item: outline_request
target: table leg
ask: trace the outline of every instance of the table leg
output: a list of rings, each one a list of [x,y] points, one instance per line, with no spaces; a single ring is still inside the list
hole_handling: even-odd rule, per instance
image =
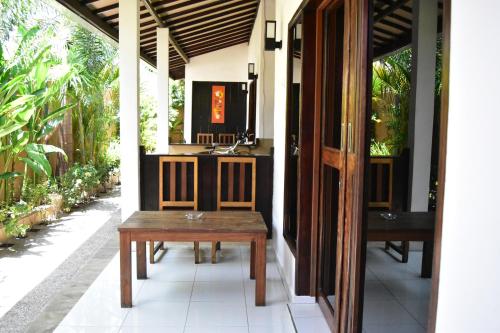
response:
[[[137,269],[137,279],[147,279],[147,274],[146,253],[146,243],[145,241],[139,242],[140,241],[136,242],[136,247]]]
[[[252,241],[251,244],[250,263],[250,279],[255,279],[255,275],[256,253],[256,246],[255,241]]]
[[[255,302],[256,306],[265,306],[266,290],[266,234],[258,237],[256,241],[255,269],[256,277],[256,281]]]
[[[129,232],[120,232],[120,277],[121,299],[121,308],[128,308],[132,307],[132,295],[131,272],[131,237]]]
[[[421,269],[421,277],[424,278],[431,278],[432,274],[432,266],[433,258],[434,242],[432,241],[424,241],[423,244],[422,262]]]

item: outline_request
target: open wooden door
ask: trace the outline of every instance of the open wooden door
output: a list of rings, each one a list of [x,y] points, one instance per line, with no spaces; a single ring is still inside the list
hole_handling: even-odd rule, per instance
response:
[[[316,24],[317,47],[316,52],[316,84],[317,100],[316,111],[317,137],[315,145],[318,156],[315,163],[317,173],[314,182],[316,199],[319,204],[313,218],[317,218],[318,237],[316,242],[318,250],[316,265],[316,286],[318,301],[333,332],[358,332],[361,328],[361,305],[358,301],[362,293],[364,265],[363,255],[362,229],[364,163],[366,148],[365,138],[367,77],[368,39],[368,21],[369,17],[368,0],[323,0],[317,9]]]

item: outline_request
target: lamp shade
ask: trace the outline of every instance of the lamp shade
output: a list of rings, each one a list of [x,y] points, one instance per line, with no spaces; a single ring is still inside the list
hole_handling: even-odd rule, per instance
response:
[[[276,21],[272,20],[266,20],[265,29],[265,50],[268,51],[273,51],[277,48],[281,48],[281,42],[276,42],[276,25],[277,27]]]

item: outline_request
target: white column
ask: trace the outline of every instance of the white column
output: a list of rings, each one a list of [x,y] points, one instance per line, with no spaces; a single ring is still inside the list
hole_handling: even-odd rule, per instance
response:
[[[120,131],[121,153],[121,206],[122,222],[134,212],[140,209],[139,168],[139,85],[140,81],[139,74],[139,63],[140,59],[139,44],[139,0],[120,1],[119,12],[120,19],[119,40],[120,100]]]
[[[169,130],[169,124],[168,120],[169,114],[169,28],[157,28],[157,78],[158,98],[157,121],[157,141],[156,152],[165,154],[168,153],[169,148],[168,144]]]
[[[432,144],[434,108],[435,64],[437,32],[437,0],[416,0],[413,5],[412,66],[412,91],[409,120],[409,141],[411,153],[410,158],[410,185],[411,211],[427,211],[428,207]]]

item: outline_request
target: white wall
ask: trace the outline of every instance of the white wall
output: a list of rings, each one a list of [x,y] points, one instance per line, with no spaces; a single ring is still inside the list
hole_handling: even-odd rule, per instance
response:
[[[287,36],[288,24],[301,3],[301,0],[276,0],[277,39],[283,41],[283,48],[275,50],[275,72],[274,117],[274,163],[273,228],[273,244],[279,264],[289,289],[289,293],[292,297],[292,302],[314,302],[314,298],[310,297],[294,297],[295,259],[283,237],[283,212],[284,190],[284,171],[285,149],[286,97],[287,55]]]
[[[500,2],[488,0],[472,1],[452,1],[449,115],[447,164],[440,278],[436,332],[500,332],[500,216],[498,209],[500,202],[500,158],[499,137],[500,112],[498,106],[498,78],[500,71],[498,59],[500,46],[493,37],[500,35],[500,24],[498,18]]]
[[[257,86],[256,134],[258,138],[274,138],[274,104],[275,64],[275,52],[264,51],[264,42],[265,20],[274,20],[275,14],[275,0],[266,0],[260,2],[258,12],[250,40],[248,52],[248,63],[255,63],[255,71],[258,75]]]
[[[191,142],[192,94],[192,81],[210,81],[233,82],[247,82],[248,76],[247,68],[248,48],[247,42],[216,51],[191,58],[189,63],[185,67],[185,114],[184,133],[186,142]]]

